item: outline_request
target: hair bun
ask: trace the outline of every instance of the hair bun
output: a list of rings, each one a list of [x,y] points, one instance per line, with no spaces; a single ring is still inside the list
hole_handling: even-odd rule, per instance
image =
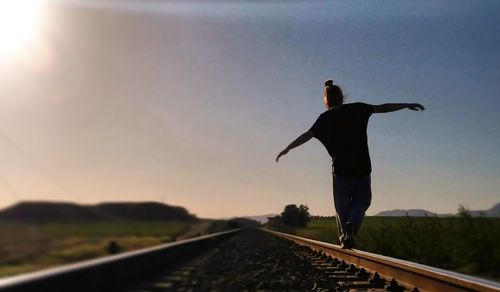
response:
[[[333,80],[328,80],[325,82],[325,86],[332,86],[333,84]]]

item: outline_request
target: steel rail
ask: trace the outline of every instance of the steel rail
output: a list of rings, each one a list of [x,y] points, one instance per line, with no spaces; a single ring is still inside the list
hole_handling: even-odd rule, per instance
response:
[[[271,230],[262,228],[265,231],[275,235],[292,241],[300,245],[306,246],[313,249],[355,265],[364,268],[369,271],[376,272],[389,279],[395,278],[399,282],[408,287],[418,287],[419,291],[483,291],[488,292],[493,291],[500,292],[500,284],[495,282],[444,270],[432,267],[397,259],[357,250],[353,249],[349,250],[340,248],[340,246]]]
[[[107,291],[118,291],[132,281],[145,276],[159,269],[165,269],[185,259],[195,255],[202,251],[215,247],[220,241],[237,233],[240,229],[229,230],[229,231],[211,234],[194,238],[165,244],[157,246],[81,262],[48,269],[0,279],[0,292],[52,292]]]

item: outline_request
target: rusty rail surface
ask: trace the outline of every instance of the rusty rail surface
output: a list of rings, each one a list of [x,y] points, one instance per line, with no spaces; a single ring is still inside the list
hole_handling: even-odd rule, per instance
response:
[[[500,283],[486,280],[419,264],[366,252],[353,249],[351,250],[342,249],[340,246],[266,229],[261,229],[267,232],[292,241],[299,245],[306,246],[312,249],[355,265],[373,273],[377,272],[388,280],[397,279],[396,281],[410,290],[415,289],[410,287],[417,287],[419,291],[500,291]]]
[[[119,291],[130,282],[145,276],[159,268],[171,265],[175,266],[178,262],[195,255],[202,251],[213,248],[223,240],[237,233],[241,229],[235,229],[229,231],[211,234],[181,241],[169,243],[153,247],[81,262],[48,269],[0,279],[0,292],[54,292],[105,291],[109,292]]]

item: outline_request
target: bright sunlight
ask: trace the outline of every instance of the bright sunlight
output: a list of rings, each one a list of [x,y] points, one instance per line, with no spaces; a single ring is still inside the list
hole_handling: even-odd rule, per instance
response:
[[[0,60],[5,59],[9,59],[29,50],[34,40],[41,21],[42,4],[43,0],[0,0]]]

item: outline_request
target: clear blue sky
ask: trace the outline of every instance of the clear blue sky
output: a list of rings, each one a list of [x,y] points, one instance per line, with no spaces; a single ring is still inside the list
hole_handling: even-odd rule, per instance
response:
[[[317,140],[292,151],[277,164],[273,160],[279,151],[309,127],[324,109],[321,97],[324,80],[331,79],[342,86],[350,102],[382,103],[389,102],[420,102],[428,109],[423,112],[403,111],[372,116],[369,125],[369,143],[373,166],[372,183],[374,195],[368,214],[395,208],[422,208],[441,213],[455,212],[458,204],[468,205],[471,209],[485,209],[500,201],[500,115],[500,3],[496,1],[278,1],[272,4],[261,1],[176,2],[172,1],[67,1],[48,1],[43,10],[44,17],[36,36],[36,49],[25,50],[1,64],[3,79],[0,83],[0,207],[22,200],[45,199],[83,202],[159,200],[184,206],[202,218],[277,213],[288,203],[307,204],[313,214],[333,215],[330,157]]]

